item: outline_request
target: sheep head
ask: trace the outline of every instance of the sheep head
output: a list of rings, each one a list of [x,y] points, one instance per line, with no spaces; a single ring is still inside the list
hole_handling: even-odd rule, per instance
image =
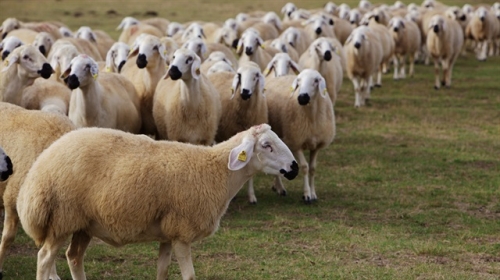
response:
[[[18,38],[14,36],[9,36],[11,37],[7,37],[0,42],[0,51],[2,60],[5,60],[12,51],[17,48],[25,44]]]
[[[243,100],[249,100],[253,94],[263,93],[265,80],[262,74],[258,65],[252,62],[248,62],[238,68],[237,72],[233,79],[232,86],[232,95],[231,99],[234,98],[235,93],[240,89],[240,95]]]
[[[237,52],[240,56],[243,52],[243,48],[245,50],[245,54],[248,56],[252,56],[257,49],[257,48],[262,46],[263,42],[258,31],[253,28],[248,28],[242,35],[238,43]]]
[[[389,22],[389,26],[391,30],[392,29],[393,32],[398,33],[404,29],[405,28],[405,24],[403,18],[398,16],[395,16],[397,17],[393,17]]]
[[[228,162],[228,169],[232,171],[240,170],[246,166],[250,166],[254,169],[273,175],[282,175],[289,180],[293,179],[298,175],[299,167],[291,151],[281,139],[272,131],[270,126],[266,124],[262,124],[253,127],[232,137],[240,138],[240,144],[230,151]]]
[[[299,104],[302,106],[309,104],[310,102],[316,95],[318,93],[324,98],[328,97],[325,80],[318,71],[310,69],[305,69],[296,77],[291,86],[292,90],[292,97],[298,89],[299,94],[297,99]]]
[[[201,63],[201,59],[191,50],[182,48],[175,51],[172,61],[164,78],[164,79],[171,78],[172,80],[176,80],[180,79],[187,80],[192,78],[199,79],[201,74],[200,69]]]
[[[206,55],[207,49],[207,47],[204,41],[200,38],[192,38],[185,42],[182,47],[183,48],[189,49],[196,53],[200,58],[204,59]]]
[[[230,65],[223,61],[218,61],[212,65],[207,71],[207,75],[210,75],[215,73],[224,72],[235,73],[234,69]]]
[[[297,10],[297,9],[296,5],[290,2],[288,2],[282,7],[281,12],[283,14],[287,17],[289,18],[293,12]]]
[[[293,61],[287,53],[277,53],[269,63],[264,71],[264,75],[267,76],[274,70],[275,76],[276,77],[284,76],[289,74],[291,69],[296,74],[300,74],[300,66],[294,61]]]
[[[446,30],[446,24],[444,18],[440,15],[434,15],[429,23],[428,29],[429,28],[430,30],[432,28],[435,33],[439,35],[440,31],[442,32]]]
[[[317,38],[311,45],[309,49],[313,56],[317,56],[320,60],[321,61],[329,61],[332,59],[333,53],[337,53],[338,51],[327,38]]]
[[[353,45],[356,49],[360,49],[363,45],[369,42],[366,33],[368,31],[368,27],[363,25],[362,25],[353,30],[349,37],[347,39],[345,43],[345,45],[352,43]]]
[[[13,174],[13,166],[11,160],[5,153],[1,147],[0,148],[0,181],[4,181],[7,180],[9,176]]]
[[[137,55],[136,63],[139,69],[143,69],[147,67],[155,68],[158,63],[166,64],[167,58],[167,52],[164,45],[163,45],[158,37],[152,35],[146,34],[142,34],[137,37],[133,45],[129,54],[129,58],[133,56]]]
[[[42,54],[46,56],[47,56],[55,40],[54,39],[49,33],[43,32],[41,32],[37,34],[33,43],[33,47],[34,46],[39,49]]]
[[[83,26],[78,29],[78,30],[74,35],[75,38],[79,38],[95,43],[97,42],[97,37],[90,27],[86,26]]]
[[[200,38],[198,39],[206,38],[204,31],[201,25],[197,23],[192,23],[184,32],[181,39],[182,41],[186,41],[193,38]]]
[[[73,58],[79,55],[79,52],[74,45],[70,44],[66,44],[59,46],[54,46],[49,56],[50,65],[54,70],[57,75],[60,76],[61,72],[68,68]]]
[[[6,19],[5,19],[0,28],[1,38],[4,39],[5,39],[8,33],[13,30],[21,28],[21,23],[15,18],[8,18]]]
[[[140,22],[136,19],[132,17],[126,17],[121,21],[120,25],[115,29],[117,30],[126,29],[131,26],[135,25],[139,25]]]
[[[73,37],[74,35],[70,29],[66,27],[63,26],[59,28],[59,32],[61,33],[62,37]]]
[[[168,25],[167,30],[167,35],[168,37],[172,37],[177,34],[177,33],[182,32],[185,30],[184,26],[180,23],[176,22],[172,22]]]
[[[23,45],[11,52],[11,54],[6,58],[5,62],[5,66],[2,71],[8,71],[12,67],[16,65],[18,66],[18,75],[24,77],[28,80],[27,84],[31,85],[34,80],[40,76],[46,79],[50,77],[53,72],[53,70],[46,58],[42,55],[38,49],[31,45]]]
[[[106,71],[109,72],[115,72],[120,73],[122,68],[126,62],[128,55],[130,51],[130,47],[126,44],[122,42],[117,42],[112,45],[112,46],[108,52],[106,58]]]
[[[61,79],[65,80],[69,88],[73,90],[79,87],[83,87],[88,85],[98,78],[98,66],[96,62],[89,55],[81,54],[74,58],[73,58],[68,68],[64,72],[61,77]]]

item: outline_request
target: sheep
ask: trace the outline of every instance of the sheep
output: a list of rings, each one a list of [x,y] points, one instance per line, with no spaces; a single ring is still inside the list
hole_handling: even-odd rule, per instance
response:
[[[10,36],[3,39],[0,43],[0,47],[1,59],[3,60],[15,49],[25,44],[18,38],[14,36]]]
[[[132,47],[127,61],[123,67],[121,74],[128,78],[133,83],[140,100],[140,109],[142,121],[141,133],[152,135],[156,135],[156,127],[152,113],[153,107],[153,99],[156,87],[160,79],[165,75],[166,71],[167,52],[165,47],[158,37],[146,34],[136,38],[138,39]],[[136,59],[133,58],[137,55]]]
[[[280,53],[287,53],[293,61],[298,61],[300,57],[297,51],[287,42],[281,38],[277,38],[269,42],[270,41],[265,42],[264,45],[268,45],[272,47],[272,48],[280,51]]]
[[[268,105],[269,123],[276,133],[287,145],[297,157],[304,176],[304,192],[303,199],[307,204],[317,200],[314,181],[318,151],[332,143],[335,135],[335,116],[333,106],[326,89],[326,82],[319,72],[309,69],[305,69],[297,76],[284,76],[273,79],[266,85],[267,91],[266,97]],[[286,193],[280,178],[276,178],[274,186],[275,190],[282,195]],[[298,91],[297,99],[290,98],[290,92],[286,90],[291,84],[293,97]],[[308,163],[304,155],[305,150],[310,150],[310,159]]]
[[[272,55],[266,50],[262,49],[263,41],[256,30],[250,28],[245,31],[242,36],[238,43],[237,52],[241,56],[239,62],[241,64],[250,61],[257,63],[261,69],[263,71],[272,58]],[[244,56],[242,54],[244,49]],[[280,51],[274,50],[278,53]]]
[[[166,34],[169,37],[173,37],[177,35],[175,34],[179,34],[183,32],[184,32],[185,28],[181,23],[175,22],[171,22],[168,26]]]
[[[492,11],[488,10],[484,7],[479,7],[475,12],[468,24],[466,31],[467,37],[475,40],[478,46],[479,51],[477,54],[477,59],[483,61],[487,60],[488,52],[488,46],[490,49],[490,55],[493,54],[494,46],[494,41],[498,38],[498,34],[500,34],[500,21],[497,19]]]
[[[158,37],[162,37],[165,33],[156,27],[151,25],[139,22],[137,19],[130,17],[125,17],[117,28],[117,30],[123,29],[123,30],[119,37],[118,42],[123,42],[131,46],[141,34],[147,34],[152,35]]]
[[[218,62],[223,62],[228,65],[231,69],[233,69],[233,65],[232,63],[226,56],[223,52],[217,51],[216,52],[212,52],[206,60],[202,63],[200,68],[201,72],[202,73],[206,75],[208,71],[212,66]]]
[[[70,63],[72,59],[80,54],[78,50],[73,44],[66,42],[58,40],[52,47],[48,57],[48,62],[49,60],[51,66],[54,70],[55,75],[53,75],[51,79],[55,79],[54,80],[64,84],[64,81],[60,79],[62,72],[63,71],[68,68]]]
[[[9,176],[13,174],[13,167],[12,162],[10,158],[4,151],[1,146],[0,148],[0,182],[2,181],[6,181],[9,177]]]
[[[36,35],[36,36],[34,41],[33,41],[32,45],[39,49],[41,53],[45,56],[49,56],[48,55],[52,47],[55,42],[55,40],[49,33],[45,32],[41,32]]]
[[[350,8],[347,4],[343,3],[338,8],[338,17],[342,19],[347,20],[349,19],[349,13],[351,9]]]
[[[344,48],[346,56],[347,75],[354,85],[355,95],[355,107],[363,106],[370,97],[370,78],[375,72],[380,71],[383,55],[383,51],[382,46],[378,39],[376,34],[367,26],[362,25],[357,27],[346,41]]]
[[[372,8],[372,4],[367,0],[361,0],[359,3],[358,7],[361,9],[371,10],[370,9]]]
[[[205,75],[200,72],[201,60],[193,51],[181,48],[174,53],[174,58],[164,78],[159,82],[155,91],[153,105],[153,115],[157,128],[159,138],[202,145],[211,145],[215,138],[221,113],[221,105],[219,96],[217,91]]]
[[[206,70],[204,74],[208,76],[212,74],[222,72],[226,72],[235,73],[235,72],[234,68],[225,62],[223,61],[219,61],[215,63],[212,66]]]
[[[297,10],[297,9],[296,5],[290,2],[288,2],[282,7],[281,12],[284,16],[284,21],[290,20],[290,17],[293,12]]]
[[[3,265],[9,248],[14,241],[19,223],[18,213],[16,209],[18,193],[22,183],[31,166],[40,153],[48,147],[53,142],[60,137],[74,128],[73,124],[67,117],[43,112],[26,110],[18,106],[8,103],[0,102],[0,132],[0,144],[8,153],[14,165],[15,170],[7,182],[0,184],[0,194],[3,198],[4,216],[2,237],[0,245],[0,279],[3,275]],[[58,279],[54,268],[51,279]]]
[[[332,103],[335,104],[338,92],[339,92],[342,84],[343,76],[343,72],[342,61],[344,61],[342,47],[336,39],[322,37],[317,39],[311,44],[309,48],[299,59],[299,64],[302,69],[313,69],[319,72],[323,76],[326,81],[326,86]],[[331,41],[335,40],[336,44]]]
[[[21,40],[27,44],[29,44],[33,42],[36,33],[44,31],[49,33],[56,39],[62,38],[59,31],[59,26],[56,25],[55,22],[38,22],[40,23],[32,22],[28,23],[22,22],[14,18],[8,18],[4,20],[0,29],[1,38],[4,39],[8,34],[18,36]],[[23,33],[27,35],[27,37],[23,38],[20,33]]]
[[[202,39],[206,39],[206,37],[203,29],[201,25],[197,23],[192,23],[186,29],[183,33],[178,43],[183,43],[189,40],[190,39],[197,38]]]
[[[270,74],[274,72],[274,74],[270,77],[279,77],[289,75],[292,70],[295,74],[299,74],[302,68],[293,60],[290,57],[287,53],[277,53],[273,58],[267,66],[263,73],[267,78]]]
[[[44,79],[48,79],[54,71],[45,57],[34,47],[30,45],[24,45],[12,51],[12,52],[5,60],[5,65],[0,72],[0,101],[8,102],[13,104],[20,105],[22,98],[22,93],[25,88],[33,84],[34,80],[39,77],[43,77]]]
[[[28,87],[23,91],[22,96],[21,107],[31,110],[38,110],[55,113],[67,116],[70,102],[71,90],[61,83],[51,79],[35,79],[34,84]]]
[[[122,42],[115,42],[109,50],[106,56],[106,66],[105,71],[107,72],[120,73],[127,60],[128,55],[130,52],[130,47],[126,44]]]
[[[324,9],[325,12],[331,15],[338,15],[338,6],[334,3],[330,1],[325,4],[323,9]]]
[[[254,125],[268,122],[268,111],[267,104],[264,93],[264,78],[258,65],[252,62],[249,62],[242,65],[238,68],[237,73],[221,72],[207,76],[219,93],[222,107],[222,113],[215,139],[217,143],[225,141],[234,135]],[[254,193],[253,182],[253,178],[250,178],[248,188],[249,202],[255,204],[257,200]]]
[[[344,44],[354,28],[348,21],[342,18],[332,16],[331,19],[332,19],[334,23],[333,28],[335,35],[335,37],[342,43],[340,44]]]
[[[74,35],[75,38],[79,38],[87,40],[93,43],[97,48],[102,58],[106,57],[108,51],[115,42],[108,34],[103,31],[99,30],[93,30],[87,26],[81,26]]]
[[[71,44],[75,46],[79,53],[86,54],[92,57],[94,60],[99,61],[103,61],[105,57],[103,58],[100,53],[95,44],[87,40],[79,38],[65,38],[67,37],[59,39],[55,42],[51,49],[51,50],[55,48],[56,45],[69,44]],[[52,57],[50,51],[47,57]]]
[[[307,49],[310,44],[311,44],[313,40],[312,38],[304,29],[300,28],[293,27],[289,27],[280,35],[280,39],[281,39],[289,44],[296,50],[300,57]]]
[[[335,34],[333,29],[331,25],[334,25],[333,20],[330,22],[324,17],[321,15],[314,15],[303,23],[305,31],[309,34],[311,38],[315,39],[320,37],[324,37],[335,38]]]
[[[205,59],[207,52],[207,46],[204,41],[200,38],[195,37],[197,38],[192,38],[187,40],[181,47],[187,49],[191,50],[197,54],[203,62]]]
[[[421,35],[417,24],[412,21],[403,19],[402,17],[393,17],[389,23],[395,43],[394,73],[394,79],[405,78],[405,69],[406,57],[408,54],[410,63],[409,74],[412,78],[414,74],[414,60],[416,55],[420,49],[421,45]],[[399,69],[399,65],[401,65],[401,69]]]
[[[114,73],[102,73],[99,77],[98,65],[93,59],[86,55],[82,54],[72,60],[69,67],[64,72],[61,78],[67,81],[67,85],[72,91],[68,115],[71,121],[78,127],[102,127],[119,129],[134,133],[138,133],[141,127],[141,122],[139,110],[139,102],[137,94],[132,83],[122,76]]]
[[[238,43],[237,32],[233,29],[227,26],[220,26],[214,23],[207,23],[203,25],[204,34],[205,33],[207,38],[206,41],[208,43],[219,43],[224,45],[230,48],[236,48]]]
[[[356,8],[349,11],[349,22],[355,27],[357,27],[358,26],[362,16],[362,14],[359,9]]]
[[[62,37],[73,37],[74,35],[72,31],[68,28],[63,26],[59,28],[59,32],[60,32]]]
[[[432,18],[428,28],[433,30],[428,33],[426,43],[427,48],[434,61],[435,75],[435,90],[439,89],[441,84],[439,77],[439,63],[440,61],[443,71],[443,76],[442,85],[449,87],[451,86],[451,78],[453,66],[461,51],[464,40],[464,36],[461,27],[456,21],[440,15],[434,15]]]
[[[114,246],[147,241],[159,241],[160,245],[157,275],[157,279],[166,279],[173,249],[180,267],[183,279],[196,279],[191,257],[191,244],[215,233],[230,202],[246,181],[259,171],[293,180],[298,174],[298,165],[289,149],[267,125],[263,124],[249,129],[213,147],[206,147],[168,141],[157,141],[115,130],[99,128],[89,128],[76,130],[62,137],[40,155],[30,171],[19,193],[18,208],[21,225],[38,246],[43,244],[38,254],[37,279],[48,279],[58,251],[71,235],[72,239],[66,254],[73,279],[85,279],[83,260],[85,249],[94,236]]]

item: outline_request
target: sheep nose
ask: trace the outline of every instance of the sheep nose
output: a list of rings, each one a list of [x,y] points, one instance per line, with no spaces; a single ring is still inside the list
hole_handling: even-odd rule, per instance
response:
[[[322,33],[322,30],[319,26],[318,28],[316,28],[315,32],[318,36],[319,35]]]
[[[145,54],[139,54],[136,61],[137,66],[141,69],[145,68],[147,66],[148,62]]]
[[[121,61],[118,67],[118,73],[120,73],[122,68],[124,65],[126,61],[124,60],[122,61]]]
[[[238,41],[240,41],[238,39],[234,39],[232,43],[232,47],[235,49],[236,49],[238,45]]]
[[[251,56],[253,53],[253,51],[251,47],[246,47],[245,50],[245,54],[249,56]]]
[[[10,53],[10,51],[7,51],[7,50],[3,52],[2,55],[2,60],[5,60],[8,56]]]
[[[437,25],[435,25],[433,29],[435,33],[438,33],[439,31],[439,26]]]
[[[358,49],[362,46],[361,45],[359,42],[356,42],[354,45],[355,48]]]
[[[324,54],[324,58],[326,61],[330,61],[332,57],[331,51],[327,50]]]
[[[70,89],[73,90],[79,87],[80,85],[78,77],[74,74],[72,75],[70,75],[67,79],[67,84]]]
[[[394,27],[394,32],[398,32],[399,28],[398,27]]]
[[[352,24],[355,24],[355,21],[353,20],[349,22]]]
[[[287,13],[287,16],[290,17],[292,13],[291,11]]]
[[[299,169],[297,162],[294,160],[290,166],[292,170],[287,172],[285,169],[281,169],[280,171],[281,175],[282,173],[286,179],[291,180],[292,180],[298,175]]]
[[[5,38],[7,35],[7,33],[3,33],[2,35],[2,39],[6,39]]]
[[[49,63],[44,63],[41,70],[38,71],[38,72],[44,79],[48,79],[51,75],[53,72],[53,70]]]
[[[169,76],[170,76],[172,80],[177,80],[181,78],[182,77],[182,73],[178,68],[177,66],[173,65],[172,65],[169,71]]]
[[[13,174],[13,166],[11,160],[8,156],[5,156],[4,161],[5,159],[7,170],[1,172],[0,177],[0,181],[4,181],[8,179],[9,176]]]
[[[461,21],[465,21],[466,19],[466,15],[462,15],[460,18]]]
[[[241,96],[243,100],[248,100],[251,96],[250,90],[246,89],[242,89]]]
[[[298,96],[298,100],[299,104],[303,106],[308,104],[310,100],[310,98],[308,94],[307,93],[303,93]]]
[[[39,45],[39,50],[45,57],[46,53],[46,50],[44,46],[42,45],[40,47]]]
[[[480,17],[480,20],[483,21],[485,20],[485,17]]]

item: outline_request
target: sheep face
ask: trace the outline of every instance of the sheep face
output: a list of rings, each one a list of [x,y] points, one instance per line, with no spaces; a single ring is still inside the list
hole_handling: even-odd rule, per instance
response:
[[[164,79],[166,79],[169,77],[173,80],[181,79],[186,80],[193,78],[198,80],[201,74],[200,70],[201,60],[193,51],[186,49],[182,48],[175,51],[172,61],[169,67],[166,75]]]
[[[331,2],[329,2],[325,4],[324,9],[326,12],[332,15],[333,15],[338,11],[338,7],[335,3]]]
[[[450,18],[455,20],[466,21],[467,19],[467,17],[465,13],[459,7],[453,6],[455,7],[450,7],[446,12],[446,13],[449,17]]]
[[[215,63],[207,70],[207,75],[210,75],[215,73],[224,72],[235,73],[234,69],[228,64],[227,63],[222,61],[219,61]]]
[[[216,38],[216,42],[223,44],[231,48],[236,48],[237,46],[238,41],[237,36],[237,32],[233,29],[229,27],[225,26],[223,26],[220,30],[218,36],[218,38]]]
[[[284,53],[288,53],[288,48],[286,44],[286,43],[279,39],[275,39],[271,42],[270,46],[278,50],[279,50]]]
[[[137,55],[136,64],[138,68],[143,69],[147,67],[155,68],[160,59],[164,61],[160,62],[165,65],[167,58],[167,53],[164,45],[163,45],[158,37],[146,34],[141,34],[136,40],[133,45],[129,54],[129,57]]]
[[[406,8],[406,6],[403,2],[399,1],[396,1],[393,6],[394,6],[395,9],[402,9]]]
[[[400,17],[395,17],[390,20],[389,24],[390,30],[391,28],[393,32],[398,33],[404,28],[405,28],[405,25],[403,19]]]
[[[115,42],[108,52],[106,58],[106,71],[109,72],[116,72],[120,73],[122,68],[126,62],[128,55],[130,51],[130,47],[126,44],[122,42]]]
[[[290,17],[293,12],[297,10],[297,8],[294,3],[288,2],[282,7],[281,12],[283,14],[287,16],[288,17]]]
[[[172,22],[168,25],[167,30],[167,35],[168,37],[172,37],[176,34],[185,30],[184,26],[181,24],[177,22]]]
[[[298,9],[291,13],[291,15],[289,16],[291,20],[306,20],[310,18],[311,16],[310,12],[306,10],[302,9]]]
[[[291,151],[281,139],[272,131],[270,126],[266,124],[255,126],[234,136],[243,138],[241,144],[231,150],[228,162],[228,169],[234,171],[239,170],[248,165],[257,170],[273,175],[282,175],[289,180],[293,179],[298,175],[299,167]]]
[[[314,34],[310,34],[317,37],[322,36],[323,33],[326,28],[328,28],[325,18],[321,16],[314,16],[303,22],[303,25],[307,28],[311,30],[313,30]]]
[[[71,30],[66,27],[65,28],[64,26],[59,28],[59,31],[63,37],[73,37],[73,32],[72,34]]]
[[[366,9],[371,9],[372,5],[369,1],[365,0],[361,0],[359,4],[359,8]]]
[[[348,20],[349,18],[350,7],[346,4],[341,4],[339,7],[339,17],[343,19]]]
[[[5,39],[8,33],[13,30],[18,29],[21,27],[20,23],[17,19],[13,18],[7,18],[2,24],[2,25],[0,28],[0,32],[2,35],[2,39]]]
[[[243,100],[248,100],[253,94],[257,94],[264,91],[264,78],[257,64],[252,63],[248,63],[248,64],[241,66],[238,70],[236,75],[234,76],[232,86],[232,99],[235,93],[240,89],[240,95]]]
[[[300,37],[300,33],[299,32],[296,28],[292,27],[288,27],[290,28],[286,29],[282,36],[283,39],[289,44],[293,47],[297,47],[297,43]]]
[[[224,23],[224,27],[227,27],[235,31],[239,30],[238,29],[238,23],[235,19],[231,18],[229,19],[227,19]]]
[[[275,73],[275,77],[277,77],[284,76],[289,74],[290,70],[294,71],[297,75],[300,71],[300,68],[298,64],[293,61],[287,53],[277,53],[273,58],[267,66],[264,72],[264,75],[268,76],[270,72],[274,69]]]
[[[222,62],[226,64],[231,67],[233,66],[230,60],[228,60],[223,52],[219,51],[216,51],[211,53],[207,60],[209,62],[215,63],[218,62]]]
[[[53,69],[58,73],[68,68],[73,58],[74,58],[79,55],[79,53],[75,46],[70,44],[68,44],[57,48],[54,52],[54,49],[50,56],[50,64]]]
[[[193,51],[194,52],[201,58],[205,58],[205,55],[207,51],[207,48],[205,43],[202,39],[198,38],[193,38],[184,43],[184,44],[182,47]]]
[[[328,96],[325,79],[321,75],[320,73],[315,70],[309,69],[305,69],[295,79],[292,84],[292,95],[298,90],[299,94],[297,99],[300,106],[304,106],[310,103],[310,102],[315,96],[318,92],[324,99]]]
[[[364,29],[368,28],[363,26],[363,28],[357,27],[359,28],[355,29],[347,39],[345,44],[347,45],[348,44],[352,42],[353,46],[357,49],[360,49],[364,44],[368,42],[367,37]]]
[[[51,35],[45,32],[41,32],[37,34],[33,43],[33,47],[34,46],[39,49],[42,54],[46,56],[50,50],[54,42],[54,40]]]
[[[7,37],[1,42],[0,43],[0,51],[2,60],[5,60],[12,51],[17,48],[23,45],[23,42],[18,38],[14,36],[10,36],[12,37]]]
[[[263,42],[257,31],[251,28],[248,28],[243,34],[240,40],[239,41],[237,49],[237,53],[241,55],[244,48],[246,56],[252,56],[257,49],[257,48],[262,46]]]
[[[18,74],[23,77],[25,77],[29,80],[33,80],[41,76],[46,79],[50,77],[53,72],[52,68],[45,57],[40,53],[38,49],[31,45],[25,45],[15,49],[5,60],[5,65],[6,65],[2,71],[8,71],[13,65],[17,64],[18,68]],[[29,81],[28,84],[31,85]]]
[[[435,1],[433,0],[426,0],[422,3],[422,7],[424,7],[430,9],[434,8],[435,4]]]
[[[361,14],[359,10],[358,9],[354,9],[349,12],[349,21],[351,24],[352,25],[358,25],[359,23],[360,17],[361,19]]]
[[[281,30],[282,28],[282,24],[280,19],[276,13],[272,12],[268,12],[262,19],[263,22],[273,25],[277,30]]]
[[[117,30],[125,29],[129,27],[134,25],[138,25],[140,22],[136,19],[132,17],[126,17],[121,21],[120,25],[117,28]]]
[[[206,38],[203,29],[200,24],[194,23],[193,23],[185,30],[182,36],[182,41],[186,41],[193,38],[200,38],[198,39]]]
[[[241,23],[246,21],[251,17],[247,14],[245,13],[239,13],[235,18],[238,23]]]
[[[314,41],[311,45],[310,51],[315,51],[320,60],[330,61],[332,58],[333,52],[335,51],[333,46],[332,45],[327,39],[323,38],[319,38]]]
[[[432,28],[435,33],[438,34],[439,34],[440,30],[441,32],[446,30],[445,22],[443,18],[439,15],[436,15],[432,17],[430,22],[429,25],[429,29]]]
[[[96,62],[89,56],[84,54],[80,54],[72,60],[68,69],[67,68],[60,78],[68,82],[66,83],[70,89],[73,90],[79,87],[84,87],[88,85],[94,81],[98,76],[98,66]]]
[[[13,166],[11,160],[5,153],[1,147],[0,149],[0,181],[4,181],[8,179],[9,176],[13,174]]]
[[[97,41],[95,33],[94,33],[90,27],[86,26],[81,26],[83,27],[80,27],[74,36],[75,38],[79,38],[90,41],[96,43]]]
[[[475,15],[483,22],[484,22],[488,14],[488,10],[487,9],[483,7],[480,7],[476,10]]]

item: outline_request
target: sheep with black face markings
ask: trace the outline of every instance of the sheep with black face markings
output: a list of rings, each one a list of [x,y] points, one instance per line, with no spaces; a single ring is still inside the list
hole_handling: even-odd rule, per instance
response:
[[[279,52],[278,50],[274,50],[272,56],[270,50],[263,48],[263,41],[258,32],[252,28],[248,28],[243,34],[238,44],[237,51],[240,56],[239,63],[240,64],[250,61],[257,63],[261,69],[263,71],[272,58],[275,53]]]
[[[107,72],[120,73],[127,60],[128,56],[130,52],[130,47],[126,44],[122,42],[115,42],[109,50],[106,56],[106,66],[104,70]]]
[[[414,60],[416,55],[420,49],[421,45],[421,35],[417,24],[410,20],[406,20],[401,17],[393,17],[389,22],[389,28],[391,28],[391,32],[395,42],[395,56],[393,60],[394,64],[394,79],[405,78],[405,71],[406,57],[408,56],[410,65],[409,68],[409,75],[413,77],[414,71]]]
[[[295,74],[299,74],[302,68],[293,60],[291,58],[287,53],[277,53],[273,58],[264,71],[264,75],[270,79],[274,77],[279,77],[289,75],[292,70]],[[272,72],[273,74],[269,76]]]
[[[267,125],[263,124],[244,131],[227,140],[212,147],[207,147],[169,141],[158,141],[114,130],[98,128],[79,129],[64,136],[42,153],[31,169],[19,193],[18,208],[21,223],[28,235],[34,239],[37,245],[43,245],[38,254],[37,279],[48,279],[59,250],[68,238],[72,236],[66,255],[73,279],[85,279],[83,260],[85,249],[94,235],[114,247],[136,242],[160,241],[157,279],[166,279],[173,249],[180,267],[182,279],[196,279],[191,256],[191,244],[215,233],[230,202],[245,182],[259,171],[291,179],[297,176],[298,166],[290,150]]]
[[[3,39],[0,43],[0,47],[1,59],[3,60],[15,49],[25,44],[18,38],[14,36],[10,36]]]
[[[4,181],[8,179],[10,175],[14,174],[13,173],[13,167],[12,162],[10,158],[4,151],[1,146],[0,149],[0,181]]]

